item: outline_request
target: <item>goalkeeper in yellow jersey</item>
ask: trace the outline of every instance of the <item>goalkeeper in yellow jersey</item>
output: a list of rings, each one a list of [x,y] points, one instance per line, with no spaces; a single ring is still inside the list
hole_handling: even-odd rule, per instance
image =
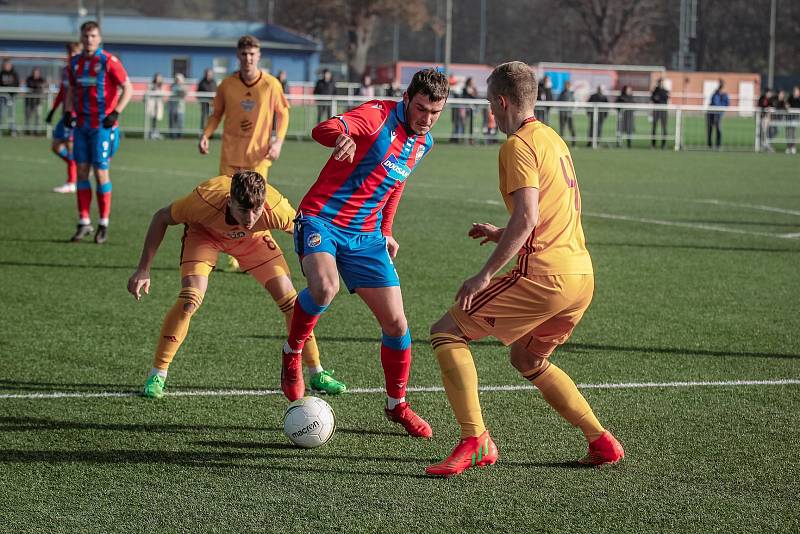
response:
[[[190,194],[157,211],[154,215],[147,233],[138,267],[128,282],[128,291],[138,300],[150,291],[150,267],[169,225],[185,224],[180,262],[182,288],[176,302],[166,315],[158,341],[153,364],[144,387],[143,395],[150,398],[162,398],[169,366],[187,334],[190,321],[202,303],[208,284],[208,277],[216,264],[219,251],[238,259],[243,271],[251,275],[267,290],[284,316],[286,324],[290,325],[297,294],[289,277],[289,270],[281,250],[272,238],[270,229],[293,233],[293,211],[284,197],[267,198],[266,181],[259,173],[252,171],[239,171],[230,176],[222,175],[202,183]],[[311,389],[331,394],[345,392],[346,386],[321,367],[316,341],[312,333],[303,349],[302,359],[309,372]]]
[[[274,77],[260,70],[260,44],[257,38],[245,34],[237,43],[237,57],[239,61],[239,70],[226,78],[220,83],[213,101],[213,113],[210,117],[199,142],[199,152],[204,155],[209,153],[209,140],[224,117],[219,174],[231,176],[239,170],[254,170],[268,180],[269,167],[279,158],[289,122],[289,105],[280,82]],[[266,197],[269,202],[281,198],[281,194],[268,184]],[[286,209],[286,217],[294,218],[293,208],[286,202],[280,209]],[[235,259],[231,257],[228,267],[232,270],[238,270]]]
[[[485,223],[472,225],[469,236],[498,244],[481,270],[463,283],[456,297],[456,303],[431,329],[431,343],[439,364],[447,397],[461,428],[461,439],[449,457],[425,470],[431,476],[454,476],[471,467],[490,465],[498,460],[498,450],[485,427],[479,403],[477,373],[467,342],[491,335],[510,347],[511,364],[540,391],[544,400],[572,425],[580,428],[588,443],[588,454],[579,462],[586,465],[616,464],[624,455],[623,447],[600,423],[570,377],[548,360],[555,348],[566,342],[591,302],[594,285],[592,262],[586,247],[580,219],[581,201],[572,159],[566,144],[551,128],[535,119],[534,110],[537,94],[536,78],[530,68],[522,62],[512,62],[497,66],[488,79],[488,99],[499,128],[509,136],[499,155],[500,192],[510,215],[506,228],[501,228]],[[497,272],[516,255],[516,267],[504,275],[496,276]]]

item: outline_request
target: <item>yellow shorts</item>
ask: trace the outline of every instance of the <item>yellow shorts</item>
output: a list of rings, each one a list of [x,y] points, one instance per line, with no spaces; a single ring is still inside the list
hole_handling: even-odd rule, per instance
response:
[[[474,297],[471,309],[466,313],[456,304],[448,311],[466,336],[474,340],[492,335],[506,345],[517,342],[524,344],[529,351],[541,357],[548,357],[558,345],[565,343],[591,303],[594,287],[594,275],[575,275],[523,276],[515,270],[505,275],[493,278],[489,286]]]
[[[201,276],[208,277],[215,266],[219,252],[223,252],[237,259],[241,270],[251,275],[263,286],[269,281],[279,276],[289,275],[290,271],[280,248],[269,234],[255,238],[226,242],[216,239],[201,228],[187,225],[183,235],[180,265],[182,277],[191,276]]]

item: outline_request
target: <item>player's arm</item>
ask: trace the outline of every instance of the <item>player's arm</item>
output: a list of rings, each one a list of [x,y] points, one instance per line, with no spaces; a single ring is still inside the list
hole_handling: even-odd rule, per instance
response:
[[[387,112],[383,104],[379,101],[370,101],[344,114],[333,117],[318,124],[312,131],[312,138],[319,143],[324,146],[333,148],[333,158],[338,161],[345,161],[352,162],[356,151],[356,140],[361,137],[374,135],[386,119]]]
[[[141,299],[142,293],[149,294],[150,282],[150,270],[153,260],[160,245],[169,226],[179,224],[172,216],[172,205],[159,209],[153,216],[149,228],[146,235],[143,248],[137,269],[130,278],[127,285],[128,291],[135,297],[137,301]]]
[[[276,135],[271,141],[267,156],[271,160],[277,160],[280,155],[283,142],[288,130],[290,115],[289,104],[279,83],[275,83],[275,92],[274,115],[274,119]]]
[[[213,113],[209,116],[207,124],[200,138],[198,148],[200,153],[204,155],[209,154],[209,140],[216,130],[220,123],[225,112],[224,97],[224,81],[217,89],[213,101]]]
[[[476,293],[484,289],[488,286],[491,279],[502,267],[516,255],[532,232],[538,220],[538,203],[539,193],[537,188],[531,187],[523,187],[513,192],[514,206],[512,213],[506,228],[501,230],[497,246],[479,273],[464,282],[457,294],[456,300],[462,309],[468,310]]]
[[[110,128],[115,125],[120,115],[124,110],[130,101],[133,93],[133,87],[126,71],[119,60],[115,56],[110,56],[107,66],[109,75],[119,84],[121,91],[119,98],[113,110],[103,119],[102,124],[103,128]]]
[[[394,217],[403,191],[405,187],[406,182],[404,181],[392,191],[391,195],[387,200],[382,211],[382,216],[381,231],[387,242],[387,249],[391,258],[395,258],[399,249],[399,243],[394,239],[392,231]]]

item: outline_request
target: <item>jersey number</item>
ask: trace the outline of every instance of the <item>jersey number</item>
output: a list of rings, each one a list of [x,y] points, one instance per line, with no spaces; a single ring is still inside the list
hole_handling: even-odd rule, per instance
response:
[[[560,161],[563,174],[567,187],[574,190],[574,205],[576,211],[580,211],[580,197],[576,174],[570,156],[565,156],[560,158]],[[570,177],[565,160],[569,165],[573,177]]]

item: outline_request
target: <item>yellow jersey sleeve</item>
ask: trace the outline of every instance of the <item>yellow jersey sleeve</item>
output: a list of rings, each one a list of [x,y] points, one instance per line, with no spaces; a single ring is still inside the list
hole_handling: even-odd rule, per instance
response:
[[[540,188],[538,165],[536,155],[532,147],[517,137],[513,137],[504,144],[500,152],[500,165],[502,194],[509,195],[521,188],[527,187]]]
[[[198,222],[198,203],[202,201],[195,190],[188,195],[172,203],[170,210],[172,218],[176,223],[183,224]]]

